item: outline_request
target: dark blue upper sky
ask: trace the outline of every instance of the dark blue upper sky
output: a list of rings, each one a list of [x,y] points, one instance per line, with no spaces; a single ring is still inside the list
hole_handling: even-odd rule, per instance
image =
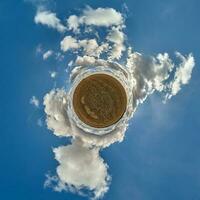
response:
[[[103,199],[108,200],[114,199],[119,200],[200,200],[200,108],[200,78],[199,66],[200,58],[200,27],[199,23],[200,15],[200,0],[170,0],[166,1],[154,0],[129,0],[125,1],[119,0],[112,1],[100,0],[76,0],[72,1],[64,0],[57,0],[55,4],[53,0],[50,9],[56,12],[61,19],[87,4],[93,7],[111,7],[123,12],[125,2],[128,8],[126,23],[126,32],[129,44],[133,46],[135,50],[150,55],[154,55],[160,52],[167,52],[173,57],[174,51],[178,50],[185,55],[193,51],[196,63],[190,84],[183,87],[182,91],[166,104],[162,104],[160,97],[155,94],[139,107],[134,117],[131,121],[125,139],[122,143],[112,145],[102,151],[103,157],[109,166],[109,172],[112,177],[112,183],[109,191]],[[47,72],[56,69],[62,71],[62,66],[56,66],[53,61],[44,63],[40,56],[36,55],[35,49],[41,42],[46,49],[54,47],[64,37],[55,31],[36,25],[33,20],[36,10],[33,5],[22,0],[0,0],[0,44],[1,72],[0,85],[1,89],[0,108],[1,133],[0,138],[1,142],[0,149],[0,199],[9,200],[13,199],[28,200],[77,200],[86,198],[68,193],[57,193],[43,187],[46,172],[55,170],[58,163],[54,160],[52,148],[66,143],[65,139],[60,139],[52,134],[46,128],[37,126],[36,122],[39,117],[44,118],[43,107],[38,111],[28,103],[32,95],[36,95],[42,100],[43,95],[53,87],[53,83]],[[64,72],[58,86],[65,84],[66,75]]]

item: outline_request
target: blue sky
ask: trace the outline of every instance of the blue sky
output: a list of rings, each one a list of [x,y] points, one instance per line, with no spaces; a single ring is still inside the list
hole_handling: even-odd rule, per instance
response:
[[[104,195],[105,200],[109,199],[164,200],[200,200],[200,135],[199,131],[200,125],[200,105],[199,100],[200,94],[199,85],[200,37],[199,14],[200,2],[196,0],[154,1],[141,0],[117,1],[87,1],[75,0],[71,2],[64,0],[59,0],[49,5],[52,10],[59,14],[59,18],[63,18],[80,8],[89,5],[94,8],[101,7],[111,7],[123,12],[123,4],[126,3],[128,10],[126,22],[126,32],[129,44],[136,50],[149,55],[154,55],[160,52],[167,52],[173,57],[174,51],[178,50],[185,55],[193,51],[196,63],[189,85],[184,86],[180,93],[171,99],[167,104],[163,104],[160,97],[156,94],[148,98],[146,102],[139,107],[134,117],[130,120],[130,125],[123,143],[114,144],[102,151],[102,155],[109,166],[109,172],[112,177],[112,183],[108,192]],[[41,127],[37,126],[37,118],[45,119],[43,108],[37,110],[29,104],[30,96],[35,95],[41,98],[55,85],[47,72],[53,70],[63,71],[62,64],[66,63],[68,58],[58,66],[51,60],[44,63],[40,56],[35,51],[37,46],[41,43],[47,49],[55,45],[62,39],[63,35],[35,24],[34,19],[36,8],[30,3],[14,0],[0,1],[0,21],[1,29],[0,34],[1,76],[0,83],[2,93],[0,101],[2,105],[0,109],[1,133],[1,141],[0,150],[1,154],[0,165],[1,176],[0,199],[41,200],[47,199],[52,200],[69,200],[88,199],[69,193],[57,193],[48,188],[44,190],[45,173],[55,170],[57,163],[53,158],[52,148],[70,141],[64,139],[60,139],[49,132],[45,126]],[[66,72],[58,80],[57,86],[65,85]]]

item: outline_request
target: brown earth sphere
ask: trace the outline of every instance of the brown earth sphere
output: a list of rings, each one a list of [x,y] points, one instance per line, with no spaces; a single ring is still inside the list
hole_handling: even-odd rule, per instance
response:
[[[104,128],[114,124],[121,118],[126,110],[127,102],[127,96],[124,88],[118,80],[112,76],[105,74],[93,74],[81,80],[75,89],[73,96],[73,107],[75,112],[80,120],[86,124],[92,127],[99,128]]]

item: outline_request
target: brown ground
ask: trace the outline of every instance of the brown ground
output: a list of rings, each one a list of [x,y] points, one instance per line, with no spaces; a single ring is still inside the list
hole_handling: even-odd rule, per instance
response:
[[[124,88],[118,80],[109,75],[105,74],[95,74],[87,77],[81,81],[75,89],[73,97],[73,105],[75,112],[81,121],[88,125],[93,127],[100,128],[107,127],[117,122],[123,115],[126,109],[127,103],[127,98],[126,93]]]

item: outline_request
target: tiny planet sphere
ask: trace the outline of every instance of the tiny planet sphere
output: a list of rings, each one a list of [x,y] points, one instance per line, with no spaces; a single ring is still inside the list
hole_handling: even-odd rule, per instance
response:
[[[81,121],[86,124],[92,127],[97,128],[104,128],[112,125],[119,121],[122,117],[126,110],[127,104],[127,97],[125,89],[123,85],[117,79],[110,75],[101,73],[103,74],[93,74],[86,77],[82,79],[76,87],[73,94],[73,107],[76,114]]]

